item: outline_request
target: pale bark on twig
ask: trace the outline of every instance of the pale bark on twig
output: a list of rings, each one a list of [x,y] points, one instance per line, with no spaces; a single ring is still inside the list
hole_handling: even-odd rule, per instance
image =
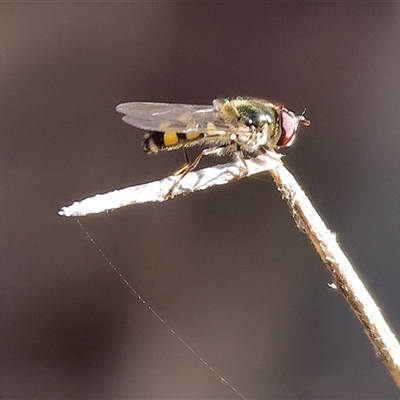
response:
[[[245,161],[248,168],[248,176],[268,170],[276,183],[279,190],[286,201],[293,216],[300,230],[306,233],[333,277],[334,286],[340,289],[346,300],[356,315],[373,345],[377,354],[381,357],[394,379],[396,384],[400,389],[400,344],[385,321],[379,309],[338,244],[335,235],[326,226],[293,176],[275,154],[269,154]],[[181,181],[179,176],[173,176],[157,181],[95,196],[62,208],[58,214],[65,216],[82,216],[94,213],[105,212],[129,205],[150,202],[161,202],[167,200],[167,196],[172,186],[179,181],[173,191],[173,197],[183,194],[205,189],[212,186],[225,184],[242,177],[243,166],[234,162],[188,173]]]
[[[270,170],[271,174],[288,205],[291,212],[298,226],[309,238],[333,277],[335,286],[340,289],[346,300],[360,321],[376,352],[381,358],[391,374],[396,384],[400,389],[400,346],[397,339],[384,319],[380,310],[367,290],[348,259],[340,247],[336,239],[336,235],[328,229],[304,192],[293,176],[284,166],[280,164],[278,168]]]
[[[213,186],[226,184],[232,181],[236,181],[243,176],[243,162],[239,161],[211,167],[188,173],[183,179],[179,176],[170,176],[160,180],[144,184],[117,190],[103,194],[98,194],[80,201],[77,201],[70,205],[61,208],[59,215],[68,217],[81,216],[85,216],[89,214],[106,212],[130,205],[151,202],[163,202],[168,200],[168,195],[172,187],[177,183],[173,190],[173,198],[181,195],[185,195],[192,192],[206,189]],[[264,172],[276,167],[281,163],[280,156],[276,153],[267,152],[267,154],[246,161],[246,165],[248,170],[246,175],[248,176]]]

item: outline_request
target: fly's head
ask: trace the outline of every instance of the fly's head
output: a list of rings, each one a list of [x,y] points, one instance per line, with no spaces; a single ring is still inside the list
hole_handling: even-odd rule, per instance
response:
[[[231,100],[225,99],[218,99],[214,100],[213,104],[216,110],[224,121],[234,125],[231,136],[231,140],[237,143],[242,150],[252,153],[257,153],[262,148],[267,148],[271,150],[289,146],[293,143],[299,124],[307,126],[311,123],[305,118],[304,113],[297,115],[279,103],[273,103],[263,99],[239,97]]]

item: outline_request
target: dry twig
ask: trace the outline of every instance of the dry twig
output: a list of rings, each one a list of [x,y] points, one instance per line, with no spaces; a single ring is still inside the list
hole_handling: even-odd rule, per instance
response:
[[[218,165],[188,173],[182,180],[180,176],[170,176],[161,180],[117,190],[103,194],[98,194],[80,201],[75,202],[71,205],[62,207],[58,215],[70,217],[73,216],[85,216],[89,214],[105,212],[130,205],[151,202],[163,202],[168,200],[168,194],[175,183],[178,182],[173,191],[173,196],[184,195],[196,191],[206,189],[213,186],[226,184],[232,181],[239,180],[242,176],[243,165],[241,161]],[[250,160],[246,160],[246,165],[248,168],[248,176],[267,171],[281,164],[280,157],[275,153],[268,152],[266,155],[257,157]]]
[[[291,212],[300,229],[308,236],[333,277],[335,286],[340,289],[346,300],[360,321],[376,352],[382,359],[392,376],[396,384],[400,389],[400,346],[397,339],[384,319],[378,307],[337,242],[335,234],[329,231],[304,192],[293,176],[282,164],[278,168],[269,170],[288,205]]]
[[[376,352],[382,359],[392,375],[396,384],[400,389],[400,346],[396,338],[385,321],[379,309],[338,244],[335,236],[326,226],[293,176],[274,153],[269,154],[245,161],[248,167],[248,175],[269,171],[286,201],[293,216],[299,228],[306,233],[333,277],[335,287],[339,288],[352,309],[361,323]],[[64,216],[80,216],[107,211],[133,204],[148,202],[161,202],[166,200],[166,196],[174,184],[180,177],[172,176],[162,180],[94,196],[64,207],[58,213]],[[188,173],[174,188],[174,196],[208,188],[212,186],[226,184],[241,177],[240,167],[239,163],[230,163]]]

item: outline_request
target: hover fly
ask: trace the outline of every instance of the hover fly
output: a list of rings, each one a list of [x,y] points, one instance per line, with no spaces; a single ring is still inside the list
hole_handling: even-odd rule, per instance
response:
[[[142,145],[143,152],[155,154],[161,151],[167,151],[183,148],[186,163],[174,172],[174,175],[184,175],[196,168],[203,156],[212,154],[217,155],[231,154],[236,158],[242,160],[247,171],[244,155],[250,154],[257,155],[268,150],[274,151],[280,148],[290,146],[294,141],[298,125],[310,126],[310,121],[305,118],[305,110],[299,116],[281,104],[261,99],[248,97],[237,97],[232,99],[219,98],[213,101],[211,105],[195,105],[143,102],[133,102],[120,104],[116,107],[116,111],[126,115],[122,118],[124,122],[146,131]],[[187,152],[187,148],[196,145],[206,146],[194,161],[190,161]]]

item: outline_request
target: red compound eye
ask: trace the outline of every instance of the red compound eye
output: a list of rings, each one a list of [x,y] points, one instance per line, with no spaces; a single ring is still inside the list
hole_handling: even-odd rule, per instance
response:
[[[300,116],[297,116],[292,112],[282,106],[280,115],[281,129],[281,135],[277,143],[277,147],[285,147],[289,146],[293,143],[299,123],[305,126],[310,126],[310,121],[305,118],[304,113],[305,115],[305,109]]]
[[[281,135],[277,143],[278,147],[290,146],[294,141],[297,128],[299,121],[297,117],[290,111],[285,108],[282,108],[280,117],[281,123]]]

